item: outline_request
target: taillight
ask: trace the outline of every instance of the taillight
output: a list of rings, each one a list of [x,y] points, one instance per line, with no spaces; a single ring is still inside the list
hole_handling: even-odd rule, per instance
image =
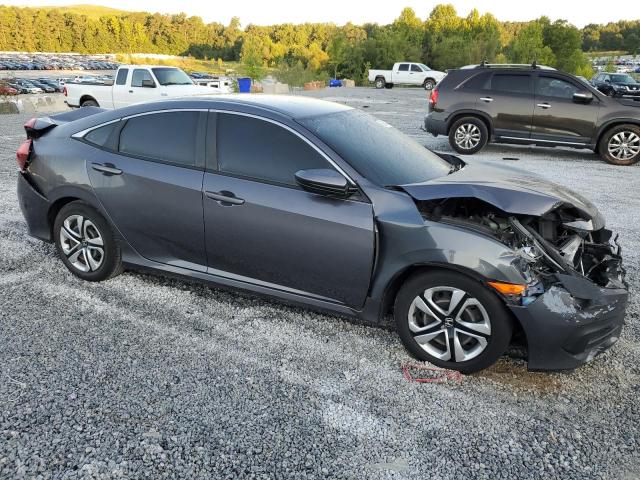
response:
[[[16,161],[20,171],[24,171],[30,155],[31,151],[32,139],[27,139],[21,144],[16,153]]]
[[[24,128],[28,138],[32,138],[35,136],[34,133],[34,127],[36,123],[37,119],[38,118],[32,118],[24,124]]]
[[[439,96],[439,91],[437,87],[431,91],[429,102],[429,103],[432,108],[437,104]]]

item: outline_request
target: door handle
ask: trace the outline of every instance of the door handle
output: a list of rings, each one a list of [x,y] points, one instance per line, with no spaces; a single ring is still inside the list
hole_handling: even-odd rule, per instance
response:
[[[551,108],[551,105],[548,103],[540,103],[536,106],[545,109]]]
[[[133,90],[129,90],[129,93],[133,93]]]
[[[112,175],[118,175],[122,174],[122,170],[119,169],[112,166],[104,165],[97,163],[92,163],[92,168],[97,171],[107,174]]]
[[[493,102],[494,99],[491,97],[481,97],[480,100],[487,103]]]
[[[223,190],[219,192],[205,191],[205,195],[212,200],[217,201],[220,205],[225,206],[241,205],[245,203],[245,200],[237,197],[231,192]]]

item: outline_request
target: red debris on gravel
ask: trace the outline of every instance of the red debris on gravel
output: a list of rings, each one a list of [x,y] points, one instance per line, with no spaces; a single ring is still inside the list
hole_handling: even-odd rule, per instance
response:
[[[424,365],[412,363],[413,364],[403,364],[402,367],[403,376],[407,381],[419,383],[443,383],[448,381],[452,381],[458,383],[462,383],[463,376],[460,372],[452,370],[430,367]]]

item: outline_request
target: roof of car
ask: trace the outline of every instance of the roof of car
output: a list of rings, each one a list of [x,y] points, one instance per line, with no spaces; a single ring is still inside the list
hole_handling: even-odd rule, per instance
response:
[[[164,103],[170,103],[177,100],[201,103],[207,103],[206,108],[215,108],[215,103],[236,104],[252,106],[273,111],[295,118],[301,118],[340,112],[353,109],[351,107],[333,102],[308,97],[289,95],[247,94],[211,94],[213,95],[192,96],[160,100]]]

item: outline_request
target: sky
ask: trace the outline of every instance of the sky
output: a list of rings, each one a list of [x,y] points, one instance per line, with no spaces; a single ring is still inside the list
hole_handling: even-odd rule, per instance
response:
[[[564,19],[579,27],[592,23],[606,23],[611,21],[640,19],[640,0],[618,0],[612,3],[612,8],[605,8],[601,2],[578,0],[444,0],[440,1],[418,0],[244,0],[237,1],[193,0],[172,1],[144,0],[37,0],[32,2],[5,0],[0,0],[0,4],[28,6],[45,5],[93,4],[128,10],[168,13],[184,13],[201,16],[206,22],[216,21],[227,24],[233,15],[240,17],[243,26],[250,24],[267,25],[281,23],[328,22],[341,25],[349,21],[358,24],[373,22],[384,24],[392,22],[404,7],[412,7],[420,18],[425,19],[437,3],[452,3],[460,15],[466,16],[472,8],[477,7],[480,13],[490,12],[503,21],[530,20],[545,15],[553,20]]]

